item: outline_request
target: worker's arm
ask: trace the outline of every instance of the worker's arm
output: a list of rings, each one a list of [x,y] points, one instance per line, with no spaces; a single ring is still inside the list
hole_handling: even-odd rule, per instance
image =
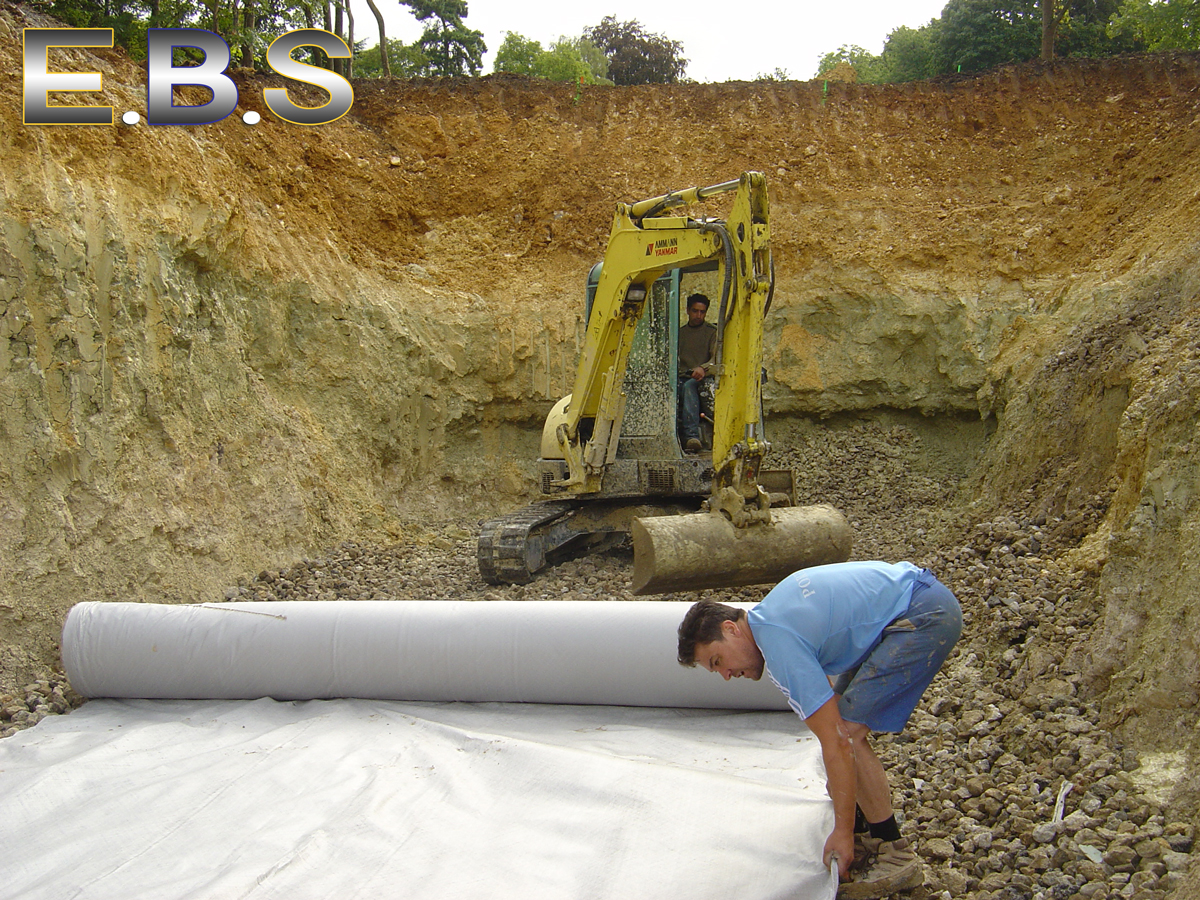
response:
[[[838,709],[838,698],[834,695],[804,722],[820,740],[827,777],[827,787],[834,805],[835,825],[824,846],[823,862],[828,868],[832,855],[837,854],[840,874],[843,879],[847,878],[854,856],[853,830],[855,818],[856,788],[856,768],[852,746],[845,723]]]

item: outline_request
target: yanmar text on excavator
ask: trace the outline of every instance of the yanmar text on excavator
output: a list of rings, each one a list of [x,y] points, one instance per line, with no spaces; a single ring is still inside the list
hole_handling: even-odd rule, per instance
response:
[[[735,181],[678,191],[632,204],[618,204],[603,261],[593,268],[588,284],[587,331],[571,394],[554,405],[544,425],[538,467],[541,490],[548,498],[483,524],[478,543],[479,572],[487,583],[526,583],[542,568],[568,556],[601,550],[631,536],[634,549],[633,591],[638,594],[771,583],[800,568],[849,559],[853,535],[843,515],[829,505],[794,507],[794,472],[761,469],[770,447],[764,436],[762,401],[763,324],[774,292],[767,188],[763,174],[749,171]],[[677,358],[681,284],[690,277],[720,286],[710,311],[716,314],[715,393],[709,423],[711,449],[685,453],[676,430]],[[730,192],[734,195],[726,218],[689,217],[686,208]]]

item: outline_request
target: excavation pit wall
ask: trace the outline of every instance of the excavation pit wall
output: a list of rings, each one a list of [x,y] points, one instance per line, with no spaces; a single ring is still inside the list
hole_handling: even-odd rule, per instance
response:
[[[230,120],[199,128],[38,128],[21,124],[18,80],[1,84],[0,315],[0,692],[54,679],[61,618],[79,600],[203,601],[238,593],[342,547],[433,547],[455,557],[477,519],[530,498],[539,427],[550,405],[569,390],[582,335],[583,279],[602,251],[614,204],[760,169],[768,175],[778,283],[767,331],[765,400],[778,453],[792,457],[813,500],[842,499],[862,531],[861,550],[938,562],[979,612],[971,668],[1023,685],[1018,700],[1055,681],[1078,703],[1146,769],[1174,819],[1191,821],[1197,809],[1194,732],[1200,683],[1194,603],[1199,587],[1195,448],[1200,382],[1197,356],[1198,58],[1191,54],[1011,67],[971,79],[892,87],[767,83],[584,90],[517,79],[357,83],[352,114],[321,129]],[[117,53],[65,52],[68,67],[104,72],[106,100],[119,111],[144,104],[143,73]],[[1034,541],[1064,571],[1005,588],[970,583],[978,549],[1029,561]],[[0,4],[0,68],[19,72],[21,14]],[[239,73],[241,110],[262,108],[261,88],[291,84]],[[1045,608],[1069,603],[1066,620]]]

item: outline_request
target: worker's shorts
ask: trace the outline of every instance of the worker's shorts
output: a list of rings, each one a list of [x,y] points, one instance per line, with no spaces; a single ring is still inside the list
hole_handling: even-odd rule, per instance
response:
[[[838,677],[832,687],[840,695],[839,710],[843,720],[867,725],[873,731],[898,732],[904,727],[924,692],[929,686],[961,634],[962,618],[961,608],[953,593],[925,570],[914,587],[909,609],[885,628],[879,643],[857,668]]]

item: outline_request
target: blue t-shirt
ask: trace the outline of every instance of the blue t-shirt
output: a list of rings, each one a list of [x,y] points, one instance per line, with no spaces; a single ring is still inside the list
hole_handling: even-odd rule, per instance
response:
[[[788,698],[789,706],[804,719],[835,695],[826,676],[842,674],[859,666],[878,644],[885,628],[908,609],[915,584],[924,571],[911,563],[862,561],[824,565],[800,570],[784,579],[758,604],[748,611],[747,618],[754,638],[763,655],[768,676]]]

